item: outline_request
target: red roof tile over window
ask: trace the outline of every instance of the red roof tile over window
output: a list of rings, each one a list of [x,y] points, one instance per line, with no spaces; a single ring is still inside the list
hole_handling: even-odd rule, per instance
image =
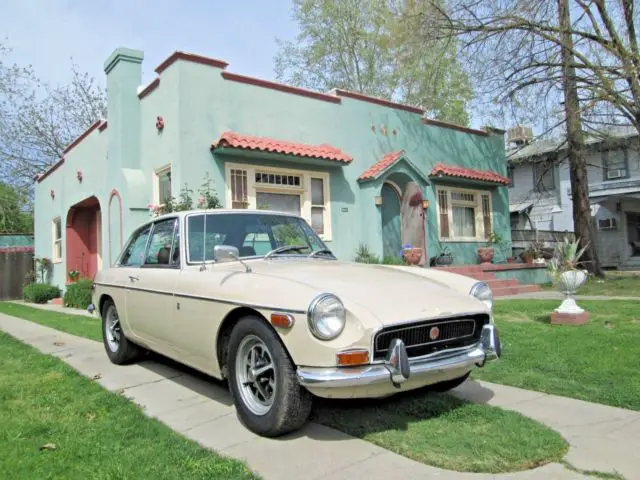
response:
[[[304,157],[317,158],[337,161],[346,164],[351,163],[352,158],[341,150],[328,144],[316,145],[310,145],[278,140],[262,137],[243,135],[233,132],[224,132],[218,140],[218,141],[211,145],[211,149],[226,147],[261,151],[266,152],[292,155]]]
[[[431,171],[431,176],[437,176],[441,175],[445,176],[456,177],[502,184],[506,185],[509,184],[509,179],[494,172],[469,169],[460,167],[448,166],[438,162]]]
[[[362,173],[358,178],[359,181],[371,180],[376,178],[383,172],[393,165],[405,152],[401,150],[399,151],[391,152],[386,154],[382,159],[374,164]]]

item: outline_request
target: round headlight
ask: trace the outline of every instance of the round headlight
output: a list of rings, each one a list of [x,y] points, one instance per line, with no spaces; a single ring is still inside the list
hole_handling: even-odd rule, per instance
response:
[[[335,295],[329,294],[321,294],[312,301],[308,310],[308,321],[312,334],[317,338],[321,340],[330,340],[335,338],[341,334],[344,328],[346,321],[346,312],[342,303]]]
[[[491,290],[487,283],[483,282],[478,282],[471,288],[470,295],[477,298],[485,303],[490,310],[492,309],[493,299],[493,295]]]

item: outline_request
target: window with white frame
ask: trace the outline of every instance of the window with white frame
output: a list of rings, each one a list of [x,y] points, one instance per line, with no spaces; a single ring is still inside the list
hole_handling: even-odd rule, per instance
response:
[[[265,209],[290,213],[302,216],[323,240],[331,241],[331,224],[329,190],[329,174],[322,172],[302,171],[250,165],[226,164],[226,189],[227,205],[235,209],[244,209],[248,208]]]
[[[533,164],[534,182],[534,190],[538,192],[549,192],[555,190],[555,178],[554,171],[555,167],[553,161],[542,161]]]
[[[492,230],[492,205],[490,192],[448,187],[438,187],[437,192],[439,236],[441,240],[462,241],[482,241],[490,237]]]
[[[628,169],[627,149],[616,149],[603,152],[604,176],[604,180],[613,180],[628,177]]]
[[[62,257],[62,235],[61,220],[59,216],[53,220],[52,225],[52,261],[57,262],[61,261]]]
[[[159,205],[163,205],[170,201],[172,197],[171,180],[171,166],[167,165],[155,171],[155,202]]]

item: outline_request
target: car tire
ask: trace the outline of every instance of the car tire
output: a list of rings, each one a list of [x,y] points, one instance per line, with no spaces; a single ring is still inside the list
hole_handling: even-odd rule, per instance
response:
[[[141,349],[136,345],[127,339],[120,325],[118,313],[114,302],[110,300],[106,300],[102,309],[102,323],[103,343],[108,357],[112,363],[119,365],[123,365],[131,363],[137,359],[141,353]]]
[[[311,411],[312,395],[297,382],[296,368],[275,331],[261,317],[249,316],[241,319],[234,327],[230,335],[227,361],[229,386],[239,418],[250,430],[259,435],[267,437],[276,437],[299,429],[307,422]],[[261,368],[264,372],[254,376]]]
[[[458,378],[434,384],[427,387],[429,391],[440,392],[446,392],[455,388],[459,386],[466,381],[469,376],[471,372],[469,371],[464,375]]]

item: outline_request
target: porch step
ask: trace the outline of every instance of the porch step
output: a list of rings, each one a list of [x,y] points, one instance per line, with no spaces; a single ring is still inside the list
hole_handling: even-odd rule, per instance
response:
[[[532,293],[542,291],[542,288],[538,285],[529,284],[527,285],[516,284],[516,285],[509,286],[496,288],[497,289],[492,288],[493,296],[496,297],[526,293]]]
[[[488,280],[487,282],[492,291],[503,288],[517,286],[519,285],[518,280],[514,278],[509,279],[498,279]]]

